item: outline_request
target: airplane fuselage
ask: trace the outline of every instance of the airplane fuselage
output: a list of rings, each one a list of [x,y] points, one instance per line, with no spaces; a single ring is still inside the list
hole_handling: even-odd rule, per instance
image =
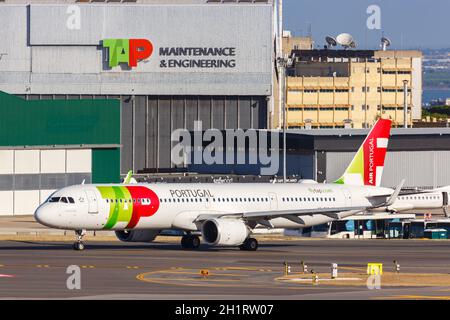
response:
[[[350,186],[337,184],[246,184],[140,184],[118,185],[78,185],[64,188],[54,193],[35,213],[38,221],[50,227],[68,229],[104,230],[163,229],[198,230],[198,226],[194,222],[199,215],[205,214],[209,215],[234,214],[249,212],[266,212],[301,209],[335,208],[356,206],[365,207],[373,206],[368,197],[393,193],[391,188]],[[310,226],[324,223],[334,220],[331,216],[321,214],[301,215],[302,224],[280,217],[270,220],[274,228],[294,228]],[[68,199],[63,203],[62,198]]]

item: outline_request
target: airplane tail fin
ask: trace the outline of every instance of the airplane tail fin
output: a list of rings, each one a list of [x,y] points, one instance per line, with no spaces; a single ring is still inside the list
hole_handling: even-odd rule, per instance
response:
[[[355,156],[342,176],[333,183],[362,186],[380,186],[386,153],[390,134],[391,124],[391,120],[385,119],[379,119],[375,124],[358,150]]]
[[[136,179],[134,178],[133,177],[133,172],[131,169],[129,172],[128,170],[127,176],[124,178],[123,183],[124,184],[133,184],[137,183]]]

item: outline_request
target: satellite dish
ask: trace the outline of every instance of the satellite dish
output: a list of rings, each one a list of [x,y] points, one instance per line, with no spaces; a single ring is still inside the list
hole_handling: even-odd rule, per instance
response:
[[[336,38],[337,43],[346,49],[352,46],[353,43],[356,48],[356,44],[354,44],[355,42],[353,38],[350,34],[346,33],[340,33]]]
[[[330,36],[327,36],[325,39],[327,43],[330,47],[334,47],[337,46],[337,42],[335,38]]]
[[[386,51],[387,47],[391,46],[392,43],[390,39],[386,37],[383,36],[381,39],[381,47],[383,51]]]

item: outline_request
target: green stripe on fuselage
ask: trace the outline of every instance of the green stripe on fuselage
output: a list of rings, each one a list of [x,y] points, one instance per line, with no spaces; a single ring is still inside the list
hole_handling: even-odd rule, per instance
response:
[[[118,222],[124,222],[128,223],[131,219],[133,210],[133,204],[132,200],[131,195],[126,187],[121,187],[115,186],[109,187],[97,187],[102,196],[103,199],[110,199],[114,201],[109,203],[110,207],[108,219],[103,229],[110,229],[114,227]]]

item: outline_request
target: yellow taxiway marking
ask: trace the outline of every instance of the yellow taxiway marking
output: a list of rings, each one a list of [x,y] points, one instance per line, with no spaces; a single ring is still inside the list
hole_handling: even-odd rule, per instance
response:
[[[382,300],[389,299],[393,299],[397,300],[402,299],[411,299],[422,300],[426,299],[431,300],[450,300],[450,296],[435,296],[417,295],[392,295],[394,296],[379,297],[375,297],[372,299],[378,299]]]
[[[81,268],[86,268],[84,269],[88,268],[91,269],[96,267],[92,265],[82,265]]]
[[[37,268],[48,268],[51,266],[47,265],[36,265]]]
[[[167,270],[169,271],[162,271],[157,273],[168,274],[181,274],[196,275],[200,275],[200,272],[179,271],[171,271]],[[239,277],[245,277],[250,275],[231,274],[229,274],[221,273],[222,274],[216,273],[212,273],[208,275],[211,276],[220,276]]]
[[[171,269],[151,271],[139,274],[136,277],[137,280],[150,283],[155,283],[169,285],[204,287],[235,287],[242,281],[238,279],[211,279],[211,276],[240,277],[246,277],[250,275],[242,274],[239,275],[235,274],[213,274],[203,278],[198,272],[190,272],[194,269],[186,268],[176,268],[172,267]],[[253,271],[269,270],[267,269],[262,269],[254,267],[218,267],[209,269],[214,270],[230,270]],[[165,274],[174,275],[181,274],[198,275],[197,279],[189,278],[180,278],[176,277],[168,278],[155,278],[154,276],[159,274]],[[267,287],[267,285],[261,284],[249,284],[253,287]],[[197,283],[188,283],[193,281],[197,281]],[[187,270],[185,271],[175,271],[177,270]],[[185,281],[184,283],[180,283],[181,281]],[[174,281],[178,281],[175,284]]]
[[[348,267],[342,266],[338,268],[342,270],[347,270],[362,271],[366,271],[367,268],[363,267],[360,268],[356,267]]]
[[[137,266],[128,266],[125,268],[130,269],[138,269],[141,267]]]
[[[235,270],[252,271],[259,271],[262,269],[259,267],[225,267],[222,269],[229,270]]]
[[[237,282],[240,280],[232,279],[214,279],[206,278],[199,276],[200,277],[196,279],[192,278],[183,278],[163,279],[166,281],[199,281],[218,282]],[[145,280],[162,280],[159,278],[145,278]]]
[[[196,287],[234,287],[238,286],[235,283],[240,281],[233,282],[233,284],[229,284],[223,283],[219,284],[211,283],[205,283],[211,281],[211,279],[198,279],[199,283],[173,283],[170,279],[166,280],[161,278],[146,278],[146,276],[150,274],[154,274],[156,272],[146,272],[148,273],[143,273],[136,276],[136,279],[145,282],[150,283],[154,283],[166,285],[172,285]],[[179,279],[172,279],[172,281],[177,280]],[[223,279],[219,281],[223,282]],[[201,281],[205,281],[202,284]],[[160,272],[162,271],[157,271]],[[258,285],[253,285],[256,286]]]

